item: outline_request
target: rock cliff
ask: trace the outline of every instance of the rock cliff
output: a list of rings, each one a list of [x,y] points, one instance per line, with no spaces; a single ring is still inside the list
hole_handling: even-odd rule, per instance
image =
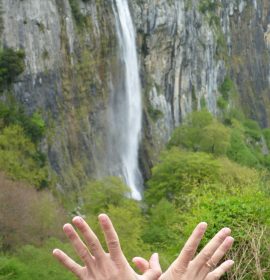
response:
[[[149,176],[151,167],[175,126],[179,125],[187,113],[205,107],[215,115],[221,115],[225,109],[220,104],[221,93],[220,88],[227,76],[235,85],[234,94],[227,103],[230,108],[240,106],[247,116],[258,120],[262,126],[269,126],[270,118],[270,5],[268,0],[228,0],[220,1],[202,0],[137,0],[128,2],[137,32],[137,40],[144,107],[143,127],[140,154],[140,164],[145,177]],[[102,1],[96,0],[2,0],[2,11],[1,15],[3,26],[1,37],[1,47],[23,48],[26,54],[26,70],[14,84],[13,93],[19,103],[30,113],[37,111],[41,113],[48,127],[46,137],[40,147],[48,156],[52,171],[58,176],[58,190],[78,189],[89,177],[100,177],[109,173],[106,160],[108,141],[108,111],[111,83],[121,79],[116,70],[119,65],[117,46],[116,29],[111,0]]]

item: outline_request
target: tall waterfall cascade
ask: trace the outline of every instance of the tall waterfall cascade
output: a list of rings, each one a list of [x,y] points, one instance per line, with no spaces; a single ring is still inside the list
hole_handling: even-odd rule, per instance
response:
[[[141,89],[139,75],[139,70],[136,49],[136,35],[128,5],[127,0],[113,0],[113,7],[116,23],[116,28],[119,47],[119,69],[115,70],[118,74],[113,73],[116,77],[113,85],[112,110],[110,118],[110,123],[111,131],[114,136],[111,141],[111,154],[114,154],[115,164],[117,167],[113,166],[114,170],[113,175],[120,175],[131,189],[131,194],[134,199],[141,200],[140,190],[143,184],[143,181],[138,162],[138,154],[140,139],[140,135],[142,124],[142,110]]]

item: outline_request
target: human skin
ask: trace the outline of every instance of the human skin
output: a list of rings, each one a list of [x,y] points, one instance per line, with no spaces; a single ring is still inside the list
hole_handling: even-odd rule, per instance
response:
[[[224,273],[230,269],[233,264],[230,260],[223,263],[218,267],[212,271],[213,267],[218,263],[230,248],[233,242],[233,238],[229,236],[231,231],[226,228],[220,231],[193,260],[194,255],[207,227],[206,223],[201,223],[197,226],[178,257],[167,270],[162,274],[157,253],[153,254],[149,261],[139,257],[134,258],[133,261],[142,273],[142,275],[137,274],[131,267],[125,257],[122,251],[117,234],[108,216],[102,213],[99,217],[99,222],[105,237],[108,249],[108,254],[104,251],[97,237],[85,221],[80,217],[75,217],[72,222],[82,234],[85,244],[80,238],[71,224],[64,225],[63,230],[71,242],[78,255],[84,263],[84,266],[79,265],[62,251],[58,249],[53,250],[53,254],[58,260],[63,265],[81,280],[177,280],[210,280],[219,279]]]
[[[231,247],[234,241],[234,240],[230,235],[231,231],[229,228],[225,228],[219,231],[213,238],[202,250],[196,257],[194,257],[200,242],[207,228],[207,223],[200,223],[195,229],[183,248],[181,252],[177,258],[163,274],[159,278],[159,280],[213,280],[220,279],[223,274],[230,270],[234,263],[231,259],[223,262],[218,266],[217,266]],[[139,270],[143,272],[149,268],[149,262],[143,258],[135,257],[133,261]]]
[[[152,255],[148,264],[148,268],[144,270],[142,275],[137,274],[131,267],[125,257],[121,249],[117,234],[108,216],[102,213],[99,217],[99,222],[105,237],[106,242],[108,249],[108,254],[104,251],[97,237],[85,221],[80,217],[76,217],[73,219],[73,223],[82,234],[85,241],[85,243],[81,240],[71,224],[64,225],[63,229],[65,233],[70,240],[75,250],[80,258],[83,262],[85,266],[81,266],[75,262],[63,252],[58,249],[53,250],[53,254],[63,265],[80,279],[85,280],[157,280],[161,274],[161,271],[157,254],[156,253]]]

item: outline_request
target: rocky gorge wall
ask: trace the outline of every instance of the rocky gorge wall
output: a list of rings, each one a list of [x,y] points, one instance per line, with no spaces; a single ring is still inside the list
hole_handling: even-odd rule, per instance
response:
[[[185,0],[138,0],[129,2],[130,8],[137,31],[137,41],[144,106],[142,140],[140,151],[140,164],[145,177],[149,176],[151,167],[175,126],[179,125],[187,113],[205,107],[215,115],[221,114],[222,110],[217,104],[221,95],[219,88],[228,75],[235,84],[237,95],[229,103],[228,107],[240,106],[248,116],[258,120],[264,126],[269,126],[270,116],[270,61],[269,57],[270,45],[270,4],[265,0],[258,1],[238,0],[211,1]],[[108,111],[111,82],[120,79],[115,70],[118,66],[116,30],[111,1],[51,0],[2,0],[2,17],[4,25],[1,41],[2,46],[25,49],[26,70],[15,83],[13,93],[17,101],[24,106],[29,113],[39,110],[48,126],[46,137],[40,147],[48,156],[50,165],[57,176],[59,191],[77,188],[91,177],[99,177],[107,174],[106,158],[108,142]]]

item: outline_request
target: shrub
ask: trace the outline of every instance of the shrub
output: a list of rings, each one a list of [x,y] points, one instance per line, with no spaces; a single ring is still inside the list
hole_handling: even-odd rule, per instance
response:
[[[35,143],[39,142],[45,134],[45,123],[40,114],[36,112],[31,116],[27,116],[24,111],[21,107],[14,104],[5,104],[1,102],[0,103],[0,117],[1,123],[0,127],[4,128],[5,127],[13,124],[20,125],[24,130],[26,135]]]
[[[255,121],[250,119],[246,119],[243,123],[246,135],[253,138],[256,141],[260,141],[262,136],[262,132],[260,127],[258,123]]]
[[[84,21],[85,23],[85,18],[82,14],[80,10],[80,8],[79,1],[77,0],[69,0],[69,2],[72,12],[74,18],[76,22],[79,26],[83,25]],[[85,1],[83,2],[85,2],[89,1],[87,0]]]
[[[181,218],[179,211],[173,204],[169,202],[165,199],[161,199],[155,206],[150,208],[149,215],[147,218],[147,222],[144,228],[142,238],[144,242],[150,245],[151,251],[155,251],[159,252],[160,258],[161,263],[164,268],[168,267],[178,254],[180,247],[180,242],[179,238],[180,230],[180,224],[179,222]]]
[[[146,200],[150,206],[155,204],[163,198],[165,198],[176,203],[177,207],[186,207],[185,195],[191,191],[194,187],[198,187],[202,184],[216,182],[218,176],[219,164],[212,156],[204,153],[196,153],[184,152],[177,148],[172,148],[172,149],[163,153],[161,157],[161,161],[152,169],[152,177],[147,183],[148,188],[145,193]]]
[[[169,147],[176,146],[180,146],[187,149],[191,149],[196,152],[199,148],[199,143],[202,129],[209,125],[213,122],[213,118],[211,114],[207,111],[205,110],[201,110],[203,111],[198,111],[194,112],[187,116],[182,125],[175,129],[170,140],[168,145]]]
[[[208,222],[209,226],[204,240],[202,246],[208,242],[217,231],[224,227],[230,227],[235,241],[234,247],[232,254],[237,265],[235,269],[246,277],[242,279],[253,279],[256,274],[256,267],[259,263],[262,272],[267,273],[268,261],[270,256],[269,246],[270,242],[269,236],[270,230],[270,197],[263,193],[258,186],[250,186],[245,188],[240,191],[236,191],[232,194],[223,191],[223,187],[221,184],[218,189],[205,188],[203,192],[197,193],[194,188],[194,195],[197,199],[190,212],[183,215],[182,220],[185,224],[182,237],[182,244],[190,233],[195,225],[200,221],[204,221]],[[231,276],[237,271],[233,271],[229,279],[238,279]],[[255,278],[258,279],[270,279],[268,278]],[[254,255],[257,258],[255,263]]]
[[[23,50],[16,51],[11,48],[6,48],[1,50],[0,51],[0,89],[2,89],[10,85],[14,82],[18,75],[19,75],[23,72],[25,67],[24,62],[25,54]]]
[[[231,81],[230,77],[226,76],[222,84],[220,85],[219,90],[224,100],[227,101],[229,100],[230,95],[234,89],[234,84],[232,80]]]
[[[198,151],[212,153],[216,155],[221,155],[226,154],[228,148],[230,144],[230,129],[225,127],[223,124],[214,119],[210,113],[206,111],[198,111],[200,112],[195,112],[189,115],[182,126],[176,128],[169,143],[168,147],[176,146],[180,147],[194,151]]]
[[[107,211],[109,205],[121,206],[130,194],[130,190],[119,178],[115,177],[107,177],[102,180],[98,181],[92,181],[85,185],[83,192],[84,205],[82,210],[87,213],[92,213],[96,215],[103,211]]]
[[[245,142],[245,138],[243,134],[240,130],[236,129],[233,129],[231,135],[230,146],[227,152],[227,155],[230,159],[235,161],[243,165],[249,166],[252,167],[257,166],[259,165],[259,161]]]
[[[3,129],[2,133],[0,136],[0,169],[6,172],[10,176],[15,179],[22,180],[30,183],[39,188],[45,185],[48,185],[48,172],[46,166],[43,167],[41,162],[42,158],[39,157],[40,154],[37,150],[35,146],[28,137],[25,136],[24,131],[20,126],[16,125],[12,125]]]
[[[29,279],[28,276],[27,271],[27,267],[17,259],[14,257],[1,256],[0,254],[0,280],[25,280]]]
[[[63,237],[62,232],[62,225],[66,217],[64,210],[59,205],[49,192],[45,191],[40,192],[36,191],[33,187],[6,179],[4,175],[0,174],[0,234],[2,246],[4,250],[13,250],[24,244],[34,244],[38,245],[42,244],[44,240],[51,236]]]
[[[56,280],[67,280],[76,279],[73,275],[62,267],[52,256],[52,250],[55,248],[61,248],[71,256],[78,260],[76,256],[75,257],[73,253],[70,245],[63,243],[56,239],[50,239],[41,247],[37,247],[30,245],[22,246],[24,247],[17,249],[16,256],[12,255],[0,255],[0,279],[3,280],[30,280],[28,279],[35,280],[45,279]]]
[[[199,11],[202,13],[211,12],[215,12],[218,6],[218,3],[216,1],[208,0],[201,0],[199,4]]]

